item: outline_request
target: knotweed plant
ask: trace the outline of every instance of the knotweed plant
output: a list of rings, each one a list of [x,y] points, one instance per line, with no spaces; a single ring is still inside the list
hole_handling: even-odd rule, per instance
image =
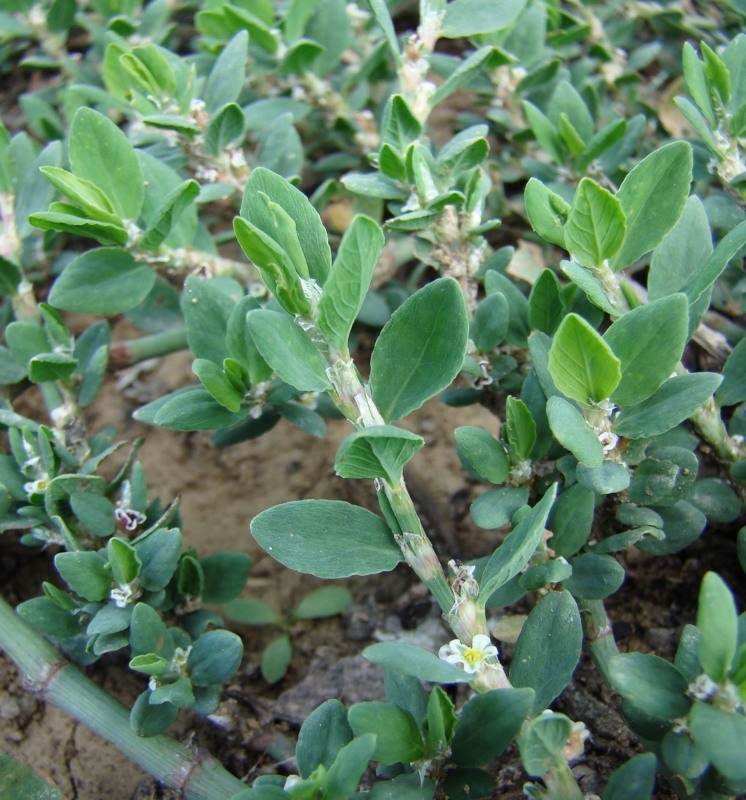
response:
[[[620,588],[633,550],[663,559],[726,532],[734,559],[746,570],[746,529],[729,529],[742,515],[746,472],[746,347],[743,343],[746,44],[743,3],[724,0],[698,12],[672,4],[559,3],[542,0],[421,0],[415,24],[410,3],[363,1],[8,0],[0,14],[1,69],[42,78],[20,94],[18,113],[0,128],[0,294],[2,298],[0,523],[7,536],[51,555],[58,578],[13,610],[0,600],[0,644],[44,699],[67,710],[184,797],[208,800],[495,798],[495,765],[515,741],[528,797],[573,800],[591,797],[571,767],[583,755],[590,731],[551,706],[567,689],[585,648],[646,751],[619,767],[602,790],[603,800],[652,797],[666,784],[681,798],[721,799],[746,793],[746,622],[726,581],[709,570],[671,662],[650,652],[619,652],[604,601]],[[260,658],[265,683],[282,681],[292,657],[291,624],[339,614],[353,601],[348,589],[331,584],[308,594],[286,618],[245,589],[252,563],[245,553],[184,548],[178,499],[159,501],[137,456],[142,441],[127,444],[88,420],[109,372],[186,348],[193,358],[189,384],[136,409],[137,421],[180,431],[212,431],[216,448],[268,434],[283,419],[320,439],[332,417],[349,426],[330,468],[341,478],[371,482],[378,511],[340,500],[299,499],[261,511],[249,524],[254,541],[282,566],[329,581],[382,574],[405,564],[443,617],[442,643],[430,650],[400,640],[365,646],[363,656],[383,668],[386,701],[322,702],[300,727],[291,774],[264,774],[250,784],[163,734],[183,708],[211,716],[241,663],[243,646],[230,621],[281,629]],[[492,534],[488,554],[470,559],[436,548],[405,481],[407,463],[427,457],[425,439],[410,430],[411,415],[437,396],[453,408],[481,404],[496,416],[493,428],[459,425],[452,433],[458,457],[472,484],[489,484],[470,505],[471,522]],[[122,651],[143,687],[131,709],[124,709],[75,668]],[[27,785],[23,797],[60,796],[38,776],[8,760],[0,763]],[[142,335],[113,342],[110,319],[122,314]],[[507,618],[516,630],[510,659],[494,633]]]

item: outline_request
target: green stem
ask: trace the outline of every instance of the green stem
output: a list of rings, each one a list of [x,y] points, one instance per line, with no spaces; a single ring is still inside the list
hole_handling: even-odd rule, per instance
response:
[[[137,736],[131,728],[127,709],[94,684],[75,667],[67,662],[56,649],[20,618],[4,600],[0,599],[0,646],[25,675],[42,699],[61,709],[112,744],[126,756],[161,782],[182,793],[187,800],[226,800],[247,787],[240,780],[229,773],[211,756],[188,748],[171,738],[163,735],[147,738]]]
[[[425,584],[436,600],[444,615],[448,615],[454,605],[455,600],[453,591],[449,585],[433,547],[422,525],[403,479],[395,485],[384,482],[385,490],[393,512],[403,533],[397,539],[407,562]]]
[[[717,456],[724,461],[731,463],[743,459],[746,454],[742,445],[740,445],[729,435],[721,416],[714,397],[710,397],[707,401],[700,406],[690,419],[703,439],[712,446]]]
[[[162,263],[170,270],[181,272],[200,272],[211,277],[220,276],[232,277],[243,283],[249,283],[260,279],[258,271],[253,265],[191,248],[172,248],[163,246],[155,253],[148,251],[134,251],[136,259],[155,265]]]
[[[186,328],[175,328],[169,330],[131,340],[114,343],[111,348],[111,362],[116,368],[120,368],[133,365],[150,358],[158,357],[188,348]]]
[[[432,544],[423,527],[403,479],[393,482],[379,479],[379,502],[383,498],[395,520],[399,530],[394,533],[407,563],[428,588],[442,610],[444,617],[462,642],[470,643],[475,635],[489,633],[484,608],[471,603],[467,612],[466,607],[457,603],[457,597],[448,581]],[[319,334],[310,336],[329,365],[327,373],[333,387],[330,394],[336,405],[357,430],[385,423],[376,406],[366,385],[362,383],[352,361],[343,354],[321,341],[323,337]]]
[[[615,641],[611,625],[602,600],[579,600],[578,603],[581,614],[585,638],[588,643],[591,655],[607,686],[611,686],[610,675],[610,660],[620,653]]]

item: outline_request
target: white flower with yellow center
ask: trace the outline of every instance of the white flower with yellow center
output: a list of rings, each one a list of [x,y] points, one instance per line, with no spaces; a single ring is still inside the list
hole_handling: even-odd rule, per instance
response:
[[[476,674],[489,659],[496,659],[498,655],[498,650],[491,642],[490,637],[484,634],[478,634],[473,637],[471,646],[464,645],[459,639],[455,639],[440,648],[438,655],[440,659],[463,668],[466,673]]]

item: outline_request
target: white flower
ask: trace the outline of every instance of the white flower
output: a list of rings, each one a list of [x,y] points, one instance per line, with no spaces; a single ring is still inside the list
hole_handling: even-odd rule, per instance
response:
[[[141,594],[141,590],[136,586],[132,584],[123,584],[111,590],[109,596],[118,608],[124,608],[131,603],[136,601]]]
[[[488,659],[498,658],[498,650],[491,642],[490,637],[484,634],[478,634],[473,637],[471,646],[464,645],[459,639],[455,639],[440,648],[438,655],[442,660],[455,665],[462,665],[466,673],[473,674],[477,673]]]

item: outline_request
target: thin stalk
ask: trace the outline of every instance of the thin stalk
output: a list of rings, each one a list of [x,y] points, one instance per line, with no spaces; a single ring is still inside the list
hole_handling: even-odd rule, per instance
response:
[[[137,736],[131,728],[127,709],[115,700],[64,659],[58,651],[18,616],[4,600],[0,599],[0,647],[25,675],[30,684],[43,700],[61,709],[117,748],[123,754],[162,783],[182,793],[186,800],[226,800],[247,787],[240,780],[225,770],[219,762],[207,753],[188,748],[170,737],[162,735],[146,738]]]
[[[180,327],[135,339],[117,342],[112,345],[110,354],[111,362],[116,368],[120,368],[133,365],[148,359],[158,357],[182,350],[187,348],[187,336],[185,328]]]
[[[740,460],[746,455],[743,444],[729,435],[713,395],[700,406],[690,419],[699,433],[713,448],[716,454],[721,460],[730,463]]]
[[[403,532],[397,539],[405,557],[432,594],[444,615],[448,615],[454,604],[454,593],[446,579],[431,543],[421,523],[403,479],[396,484],[384,483],[386,493],[397,521]]]
[[[610,622],[602,600],[578,600],[585,638],[589,645],[591,655],[607,686],[611,687],[610,672],[610,662],[613,657],[619,654]]]
[[[476,603],[476,593],[467,599],[448,581],[432,544],[420,520],[403,478],[393,481],[380,478],[377,482],[378,495],[382,510],[394,531],[394,535],[406,562],[429,590],[441,609],[443,616],[461,642],[471,644],[475,635],[489,633],[484,606]],[[326,373],[333,387],[330,394],[337,407],[358,431],[386,423],[372,397],[368,386],[364,384],[347,352],[341,353],[326,341],[313,320],[298,320],[328,365]],[[499,662],[476,680],[473,686],[478,692],[510,685]]]

